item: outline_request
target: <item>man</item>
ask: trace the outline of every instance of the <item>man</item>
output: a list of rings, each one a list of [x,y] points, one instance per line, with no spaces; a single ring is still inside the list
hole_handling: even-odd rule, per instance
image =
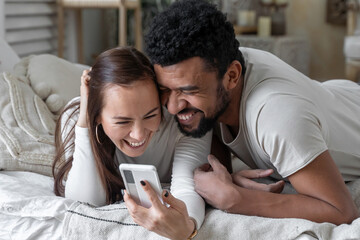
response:
[[[208,158],[210,164],[197,169],[194,174],[196,189],[210,205],[228,212],[278,218],[289,217],[308,219],[317,222],[330,222],[335,224],[350,223],[359,216],[358,212],[344,181],[350,181],[360,177],[360,85],[346,80],[335,80],[322,83],[311,80],[270,53],[248,48],[240,48],[234,34],[233,27],[216,7],[202,0],[188,0],[177,2],[155,18],[146,39],[146,52],[153,62],[161,92],[162,102],[178,121],[180,129],[186,134],[195,137],[202,136],[217,124],[222,142],[238,157],[252,168],[273,169],[272,178],[289,180],[298,194],[280,194],[244,188],[242,182],[243,177],[235,172],[232,177],[213,155]]]

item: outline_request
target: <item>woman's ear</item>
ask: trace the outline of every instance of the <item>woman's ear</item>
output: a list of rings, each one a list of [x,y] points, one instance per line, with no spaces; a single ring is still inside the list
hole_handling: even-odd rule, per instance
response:
[[[227,70],[227,71],[224,76],[223,81],[223,85],[226,90],[230,90],[236,87],[240,80],[242,69],[242,67],[239,61],[235,60],[230,64],[230,65]]]
[[[95,119],[96,125],[98,125],[102,123],[101,120],[101,118],[99,114]]]

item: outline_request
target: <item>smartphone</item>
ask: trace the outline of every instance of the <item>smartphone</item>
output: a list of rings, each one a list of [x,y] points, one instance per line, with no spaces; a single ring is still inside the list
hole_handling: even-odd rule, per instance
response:
[[[158,175],[155,166],[151,165],[137,164],[120,164],[119,169],[124,182],[125,187],[127,192],[137,204],[141,205],[149,209],[152,205],[147,195],[143,189],[140,181],[145,180],[148,182],[157,194],[159,198],[159,200],[163,203],[161,196],[162,194],[162,190]]]

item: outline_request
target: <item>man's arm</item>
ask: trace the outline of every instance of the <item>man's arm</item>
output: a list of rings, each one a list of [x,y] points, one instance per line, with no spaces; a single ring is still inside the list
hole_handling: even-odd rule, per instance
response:
[[[302,218],[317,222],[330,222],[335,224],[350,223],[359,216],[359,214],[348,190],[339,172],[328,151],[325,151],[307,166],[290,176],[289,179],[298,194],[276,194],[268,192],[246,189],[233,184],[225,172],[225,168],[216,160],[210,160],[214,172],[204,172],[199,169],[195,172],[195,177],[196,189],[206,200],[210,204],[220,209],[233,213],[252,215],[276,218]]]

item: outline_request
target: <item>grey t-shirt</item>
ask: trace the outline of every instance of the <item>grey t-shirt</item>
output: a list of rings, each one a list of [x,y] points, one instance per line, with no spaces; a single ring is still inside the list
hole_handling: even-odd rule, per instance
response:
[[[315,159],[318,155],[328,149],[345,180],[353,180],[360,177],[360,85],[347,80],[332,80],[321,83],[310,79],[270,53],[249,48],[240,48],[245,58],[247,70],[244,80],[244,85],[240,108],[239,123],[240,129],[238,134],[234,139],[224,124],[220,124],[222,140],[235,154],[252,168],[271,168],[275,170],[273,177],[280,179],[285,178],[304,167]]]

